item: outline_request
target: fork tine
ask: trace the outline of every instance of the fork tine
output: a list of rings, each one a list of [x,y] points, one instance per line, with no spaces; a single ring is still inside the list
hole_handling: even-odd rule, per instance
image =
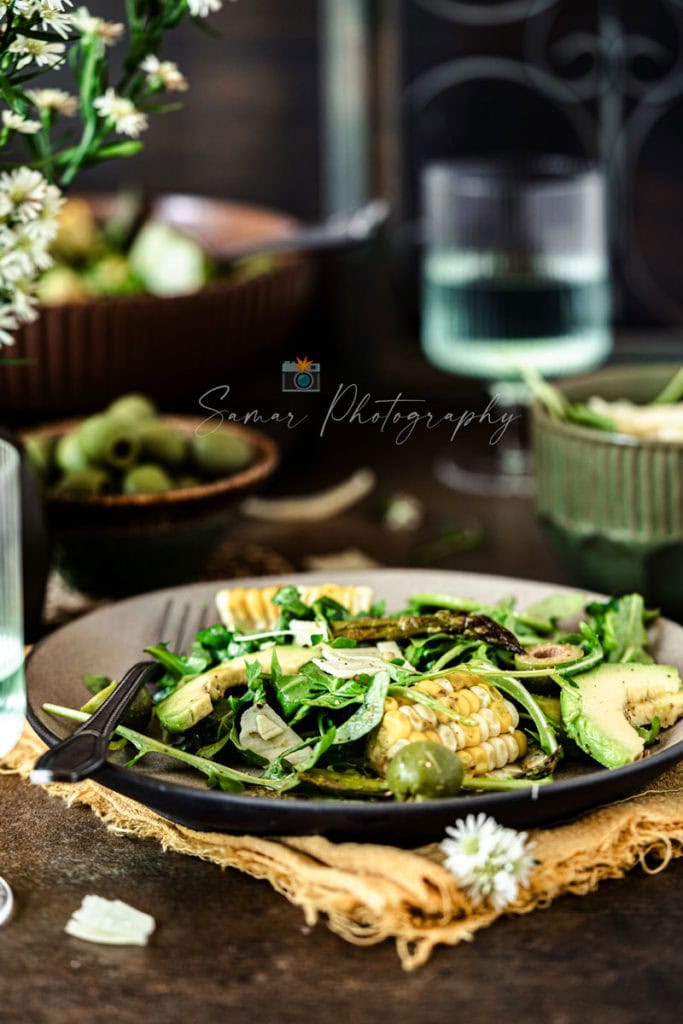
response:
[[[173,604],[172,599],[169,598],[165,603],[162,610],[161,616],[154,640],[155,644],[158,640],[164,641],[166,637],[171,615],[171,611]]]
[[[203,630],[207,628],[209,624],[209,605],[205,604],[200,611],[199,630]]]
[[[190,604],[186,601],[183,606],[174,645],[175,653],[181,653],[184,648],[186,631],[190,614]]]
[[[175,653],[181,653],[189,640],[188,629],[192,609],[188,601],[181,606],[180,614],[175,632],[170,628],[174,617],[174,601],[169,598],[164,604],[154,640],[159,640],[172,643]],[[210,608],[209,604],[205,604],[199,609],[196,633],[206,628],[209,624]],[[173,635],[175,639],[170,642],[169,638]]]

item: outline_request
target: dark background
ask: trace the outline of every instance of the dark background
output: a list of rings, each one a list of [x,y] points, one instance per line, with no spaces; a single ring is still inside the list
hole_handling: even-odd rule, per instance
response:
[[[415,267],[415,222],[418,215],[417,184],[421,165],[430,158],[475,152],[554,151],[589,156],[602,164],[608,179],[617,322],[631,326],[678,326],[683,320],[683,263],[678,256],[683,213],[681,112],[683,87],[683,5],[680,0],[461,0],[364,0],[359,6],[369,37],[365,89],[371,187],[391,197],[396,215],[391,238],[400,269]],[[181,112],[152,119],[143,154],[133,162],[108,165],[82,178],[82,188],[137,183],[151,190],[189,190],[278,206],[308,220],[324,212],[323,149],[324,132],[322,31],[324,0],[226,0],[223,10],[209,20],[221,35],[215,40],[187,24],[170,37],[165,55],[177,61],[191,83]],[[107,0],[101,10],[116,19],[120,4]]]

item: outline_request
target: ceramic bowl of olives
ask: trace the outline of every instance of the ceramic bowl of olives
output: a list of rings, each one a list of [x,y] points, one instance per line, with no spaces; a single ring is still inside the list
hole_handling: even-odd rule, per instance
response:
[[[23,434],[27,458],[43,487],[53,547],[53,562],[69,584],[93,597],[117,597],[197,579],[236,516],[239,501],[272,473],[278,462],[277,446],[265,433],[237,424],[221,425],[198,417],[160,415],[152,402],[143,395],[125,395],[98,414],[79,420],[63,421],[32,429]]]

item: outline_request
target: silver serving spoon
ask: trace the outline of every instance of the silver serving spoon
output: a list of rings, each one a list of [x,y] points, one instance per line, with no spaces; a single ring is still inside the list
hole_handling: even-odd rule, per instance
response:
[[[390,210],[387,200],[376,198],[355,211],[338,213],[317,224],[305,225],[288,234],[242,246],[232,247],[224,252],[214,254],[222,265],[235,263],[250,257],[265,256],[297,251],[307,253],[351,249],[364,244],[378,231],[388,218]]]
[[[12,915],[14,904],[14,899],[12,891],[8,883],[0,876],[0,927],[8,922]]]

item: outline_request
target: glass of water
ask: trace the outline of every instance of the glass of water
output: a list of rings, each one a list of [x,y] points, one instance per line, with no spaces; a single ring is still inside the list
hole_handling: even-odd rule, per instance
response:
[[[17,450],[5,441],[0,440],[0,757],[9,752],[19,739],[23,727],[25,701],[21,567],[20,470],[20,459]]]
[[[449,372],[483,379],[501,406],[524,401],[525,390],[520,385],[519,367],[531,368],[550,378],[589,371],[603,363],[611,351],[609,279],[603,176],[594,165],[568,156],[541,155],[524,158],[466,158],[427,164],[422,176],[424,229],[422,345],[424,353],[434,365]],[[511,461],[509,449],[499,452]]]

